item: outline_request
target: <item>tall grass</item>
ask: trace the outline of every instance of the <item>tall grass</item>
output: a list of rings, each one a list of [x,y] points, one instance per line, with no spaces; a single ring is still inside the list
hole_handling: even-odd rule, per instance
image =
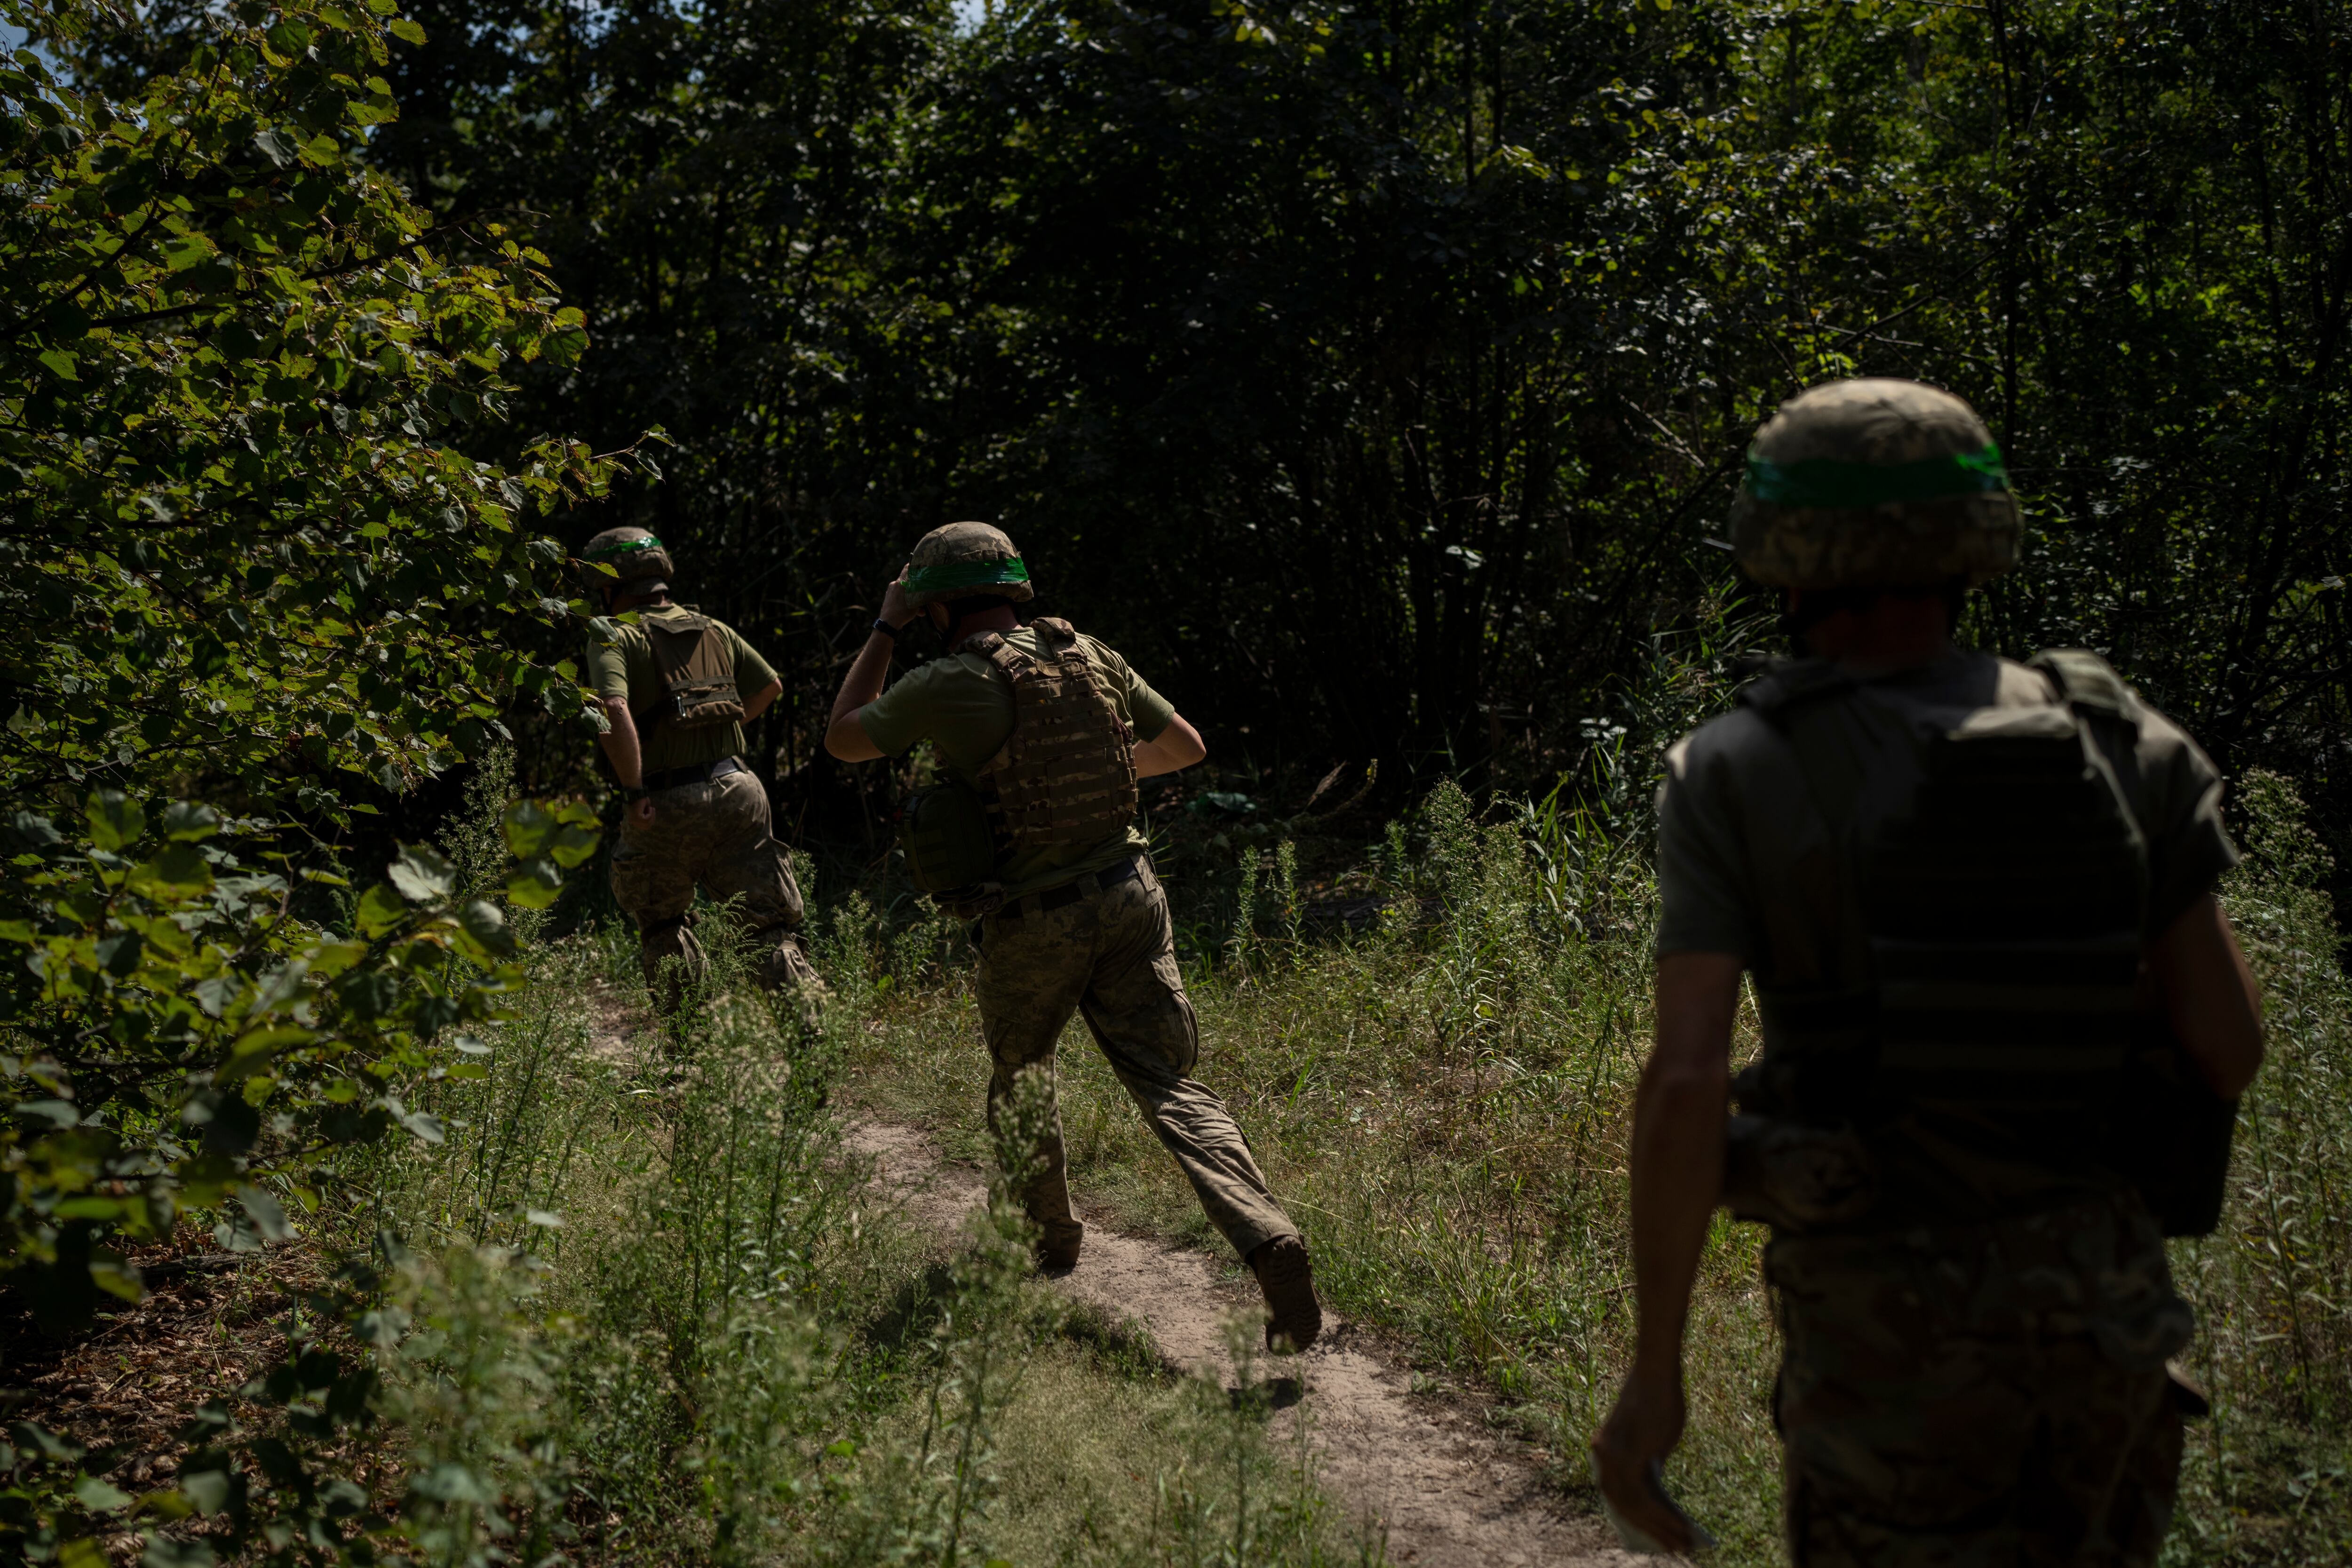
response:
[[[1390,914],[1365,931],[1306,942],[1268,921],[1240,925],[1212,963],[1199,954],[1187,973],[1207,1047],[1203,1073],[1232,1105],[1286,1205],[1307,1231],[1333,1305],[1407,1338],[1429,1377],[1481,1384],[1549,1455],[1562,1489],[1586,1497],[1582,1451],[1628,1358],[1632,1331],[1625,1154],[1633,1086],[1651,1033],[1650,883],[1642,856],[1622,851],[1606,813],[1553,799],[1476,824],[1462,794],[1444,785],[1375,853]],[[2202,1323],[2193,1357],[2216,1395],[2217,1417],[2195,1428],[2171,1563],[2257,1563],[2352,1560],[2352,1508],[2345,1490],[2352,1378],[2344,1188],[2352,1179],[2352,1009],[2313,840],[2283,783],[2249,780],[2236,820],[2253,854],[2222,889],[2269,994],[2272,1059],[2243,1109],[2228,1216],[2220,1235],[2176,1247],[2176,1268]],[[1778,1456],[1769,1405],[1778,1350],[1756,1229],[1717,1218],[1705,1250],[1691,1331],[1692,1426],[1669,1480],[1726,1542],[1725,1563],[1778,1562]],[[1071,1030],[1060,1059],[1075,1192],[1096,1215],[1202,1240],[1196,1207],[1081,1032]],[[952,972],[924,994],[885,1005],[858,1058],[864,1092],[898,1113],[919,1116],[977,1155],[981,1067],[968,1040],[970,1005]],[[1750,1006],[1742,1005],[1734,1049],[1742,1059],[1760,1044]]]
[[[1280,1448],[1223,1391],[1171,1375],[1128,1326],[1074,1310],[1031,1269],[1027,1225],[1002,1195],[965,1237],[923,1234],[877,1201],[866,1169],[845,1150],[831,1102],[857,1011],[836,1006],[812,1030],[797,1005],[751,990],[747,956],[720,942],[678,1026],[622,1039],[589,1006],[633,1008],[639,989],[632,940],[593,931],[551,946],[516,1020],[482,1038],[417,1101],[446,1130],[441,1145],[391,1147],[347,1174],[354,1203],[330,1238],[387,1261],[393,1287],[372,1324],[411,1475],[415,1538],[436,1564],[548,1560],[621,1563],[973,1564],[1049,1556],[1071,1563],[1310,1564],[1362,1555],[1317,1495],[1305,1453]],[[930,949],[873,954],[852,909],[856,940],[818,943],[844,994],[888,998],[893,970],[933,961]]]

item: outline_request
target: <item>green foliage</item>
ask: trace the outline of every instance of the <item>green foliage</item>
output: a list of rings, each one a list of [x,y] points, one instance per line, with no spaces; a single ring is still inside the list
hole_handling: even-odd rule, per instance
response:
[[[2176,1552],[2179,1562],[2315,1562],[2342,1557],[2352,1543],[2352,1238],[2338,1217],[2352,1152],[2352,991],[2337,958],[2342,933],[2322,881],[2330,868],[2300,799],[2284,779],[2256,773],[2235,796],[2232,825],[2250,850],[2248,861],[2223,879],[2222,899],[2263,988],[2267,1060],[2241,1105],[2228,1205],[2221,1229],[2210,1238],[2174,1244],[2175,1273],[2198,1310],[2200,1331],[2189,1353],[2198,1374],[2214,1394],[2214,1417],[2190,1429],[2183,1472],[2187,1500]]]
[[[253,803],[337,816],[347,795],[401,791],[486,746],[518,698],[569,721],[583,711],[572,668],[532,658],[517,623],[565,621],[564,550],[524,531],[532,513],[604,493],[617,467],[575,443],[542,439],[503,466],[466,458],[458,445],[503,417],[509,372],[530,360],[570,363],[586,343],[579,311],[557,307],[537,256],[486,218],[440,226],[355,155],[397,109],[384,79],[390,4],[245,5],[206,14],[181,59],[112,93],[58,77],[39,48],[17,47],[0,72],[0,613],[22,630],[0,661],[0,797],[18,805],[70,793],[94,775],[127,788],[197,778]],[[126,19],[87,0],[4,0],[7,26],[68,50]],[[459,265],[443,247],[470,242],[480,258]]]
[[[0,1216],[0,1268],[45,1328],[60,1335],[86,1328],[109,1294],[137,1300],[142,1282],[121,1248],[169,1237],[187,1217],[217,1213],[216,1244],[243,1251],[290,1237],[294,1218],[342,1202],[352,1152],[395,1135],[438,1145],[447,1129],[415,1098],[431,1079],[480,1076],[481,1033],[506,1015],[522,973],[502,910],[462,892],[451,866],[432,849],[412,846],[358,899],[350,930],[324,930],[290,912],[297,884],[341,879],[294,869],[265,822],[227,818],[205,805],[177,801],[152,813],[121,791],[96,790],[73,834],[26,811],[5,828],[14,874],[0,901],[0,942],[15,958],[0,966],[0,1075],[12,1113],[0,1127],[0,1168],[8,1179]],[[141,1506],[159,1520],[226,1512],[233,1541],[271,1540],[298,1527],[332,1540],[367,1525],[367,1496],[305,1451],[332,1449],[340,1429],[372,1419],[373,1373],[352,1371],[315,1336],[362,1321],[376,1287],[371,1270],[355,1266],[305,1306],[283,1365],[238,1396],[283,1412],[257,1426],[221,1404],[199,1418],[180,1482]],[[25,1492],[13,1522],[24,1542],[72,1536],[81,1512]],[[522,812],[564,826],[515,835],[524,845],[583,826],[579,806]],[[381,1316],[361,1333],[390,1342]],[[268,1477],[265,1504],[248,1479]]]

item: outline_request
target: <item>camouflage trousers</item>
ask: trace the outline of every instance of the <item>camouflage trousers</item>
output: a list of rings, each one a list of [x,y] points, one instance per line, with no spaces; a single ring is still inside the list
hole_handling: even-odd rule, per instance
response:
[[[2136,1197],[2123,1197],[1994,1223],[1867,1237],[1777,1238],[1767,1251],[1768,1274],[1779,1290],[1785,1343],[1775,1411],[1783,1443],[1785,1522],[1792,1562],[1801,1568],[2136,1568],[2155,1562],[2176,1500],[2182,1442],[2181,1414],[2165,1363],[2190,1338],[2192,1314],[2172,1289],[2160,1236]]]
[[[667,1012],[676,1007],[684,982],[708,973],[708,958],[692,931],[691,906],[698,888],[729,910],[762,952],[756,982],[764,989],[809,985],[816,981],[797,935],[804,910],[786,848],[772,837],[766,792],[753,773],[740,770],[713,780],[675,787],[652,795],[656,815],[648,825],[625,813],[611,858],[611,884],[616,900],[640,929],[640,963],[657,1006]],[[674,958],[679,966],[665,977],[661,965]]]
[[[1138,876],[1097,890],[1092,877],[1082,879],[1083,897],[1055,910],[1000,910],[982,921],[974,994],[992,1066],[988,1121],[995,1128],[1021,1075],[1038,1070],[1051,1092],[1056,1042],[1074,1011],[1079,1013],[1122,1084],[1192,1186],[1208,1219],[1244,1257],[1266,1240],[1297,1232],[1276,1202],[1229,1111],[1214,1092],[1192,1076],[1200,1053],[1196,1019],[1180,977],[1165,893],[1147,863]],[[1039,1171],[1018,1194],[1050,1242],[1074,1241],[1084,1233],[1071,1203],[1058,1108],[1047,1118]]]

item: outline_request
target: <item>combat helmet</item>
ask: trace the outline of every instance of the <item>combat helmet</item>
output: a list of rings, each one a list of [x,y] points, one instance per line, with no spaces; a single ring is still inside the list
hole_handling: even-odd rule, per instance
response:
[[[1962,398],[1938,389],[1906,380],[1872,378],[1827,383],[1790,398],[1758,433],[1749,448],[1745,479],[1731,511],[1731,537],[1737,558],[1751,578],[1765,586],[1801,589],[1927,587],[1958,582],[1972,587],[2014,567],[2019,551],[2020,517],[1999,449],[1983,422]]]
[[[593,536],[582,550],[583,577],[593,595],[613,589],[639,595],[668,591],[667,578],[674,573],[674,565],[660,540],[646,530],[634,525],[605,530]],[[611,566],[617,574],[617,581],[596,569],[599,563]]]
[[[918,541],[911,552],[905,594],[909,606],[917,608],[977,595],[996,595],[1017,603],[1030,600],[1034,596],[1027,568],[1008,535],[992,526],[978,521],[958,521],[935,529]]]

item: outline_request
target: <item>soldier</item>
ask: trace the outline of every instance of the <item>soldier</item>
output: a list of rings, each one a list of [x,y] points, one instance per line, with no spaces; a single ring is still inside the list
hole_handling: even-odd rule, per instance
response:
[[[800,945],[803,904],[785,847],[772,837],[767,792],[743,762],[743,723],[761,714],[781,692],[781,678],[731,627],[670,600],[667,581],[675,568],[661,542],[644,528],[622,527],[597,533],[583,551],[589,590],[612,615],[637,611],[638,624],[615,626],[609,641],[592,637],[587,669],[611,723],[600,742],[628,801],[611,858],[612,886],[617,903],[638,923],[642,971],[661,1011],[674,1011],[687,979],[704,975],[708,961],[692,931],[691,906],[698,886],[730,909],[762,953],[757,982],[763,988],[804,987],[811,998],[821,989]],[[666,977],[664,960],[678,961]]]
[[[1275,1200],[1225,1106],[1192,1075],[1199,1052],[1198,1030],[1175,958],[1169,907],[1135,822],[1137,778],[1175,772],[1206,755],[1200,735],[1111,648],[1053,618],[1023,626],[1012,606],[1034,596],[1027,570],[1006,534],[981,522],[953,522],[919,540],[833,705],[826,749],[848,763],[899,754],[929,738],[944,771],[979,790],[992,816],[980,863],[993,862],[977,934],[976,1000],[992,1063],[988,1117],[994,1127],[1019,1077],[1036,1070],[1051,1093],[1055,1044],[1074,1011],[1082,1012],[1098,1047],[1194,1188],[1206,1215],[1251,1267],[1266,1300],[1269,1348],[1305,1350],[1319,1333],[1320,1317],[1305,1243]],[[1085,1231],[1071,1205],[1057,1111],[1040,1151],[1043,1169],[1019,1193],[1040,1234],[1039,1261],[1050,1270],[1075,1268]],[[894,649],[907,625],[927,617],[950,651],[882,690]]]
[[[2088,653],[2063,652],[2021,666],[1951,643],[1963,593],[2013,565],[2019,524],[1998,448],[1961,399],[1907,381],[1860,380],[1820,386],[1787,403],[1753,441],[1733,542],[1750,577],[1782,591],[1801,653],[1745,689],[1738,707],[1675,744],[1659,793],[1656,1039],[1637,1095],[1631,1165],[1638,1333],[1633,1368],[1593,1444],[1599,1484],[1628,1538],[1687,1552],[1695,1534],[1657,1481],[1685,1421],[1679,1356],[1692,1284],[1730,1159],[1734,1213],[1772,1223],[1766,1259],[1785,1339],[1774,1412],[1783,1444],[1785,1531],[1795,1564],[2147,1564],[2156,1559],[2176,1495],[2183,1417],[2202,1400],[2166,1366],[2194,1326],[2169,1279],[2154,1202],[2168,1167],[2201,1162],[2210,1174],[2208,1215],[2170,1228],[2210,1228],[2235,1100],[2262,1059],[2258,990],[2211,889],[2237,857],[2220,818],[2218,773],[2189,739]],[[2170,1058],[2186,1104],[2220,1109],[2220,1147],[2143,1124],[2100,1135],[2126,1089]],[[1765,1048],[1737,1085],[1745,1116],[1727,1122],[1727,1055],[1744,970],[1753,978]],[[2168,1029],[2168,1057],[2133,1054]]]

